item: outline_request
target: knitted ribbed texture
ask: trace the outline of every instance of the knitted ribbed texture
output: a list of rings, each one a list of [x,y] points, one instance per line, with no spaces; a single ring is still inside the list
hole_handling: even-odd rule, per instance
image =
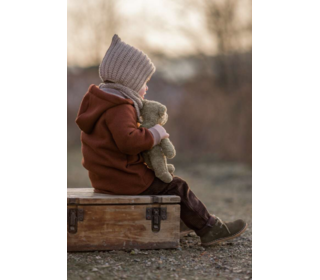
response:
[[[121,41],[121,40],[116,33],[112,39],[111,45],[107,51],[99,67],[99,74],[102,81],[110,81],[114,83],[107,82],[100,84],[99,88],[106,90],[109,88],[121,91],[125,96],[133,101],[138,117],[138,121],[140,121],[140,111],[143,107],[142,98],[138,93],[146,81],[151,78],[156,69],[154,65],[146,54],[139,50]]]
[[[111,44],[104,57],[100,65],[99,70],[100,77],[103,82],[107,80],[118,83],[131,89],[137,92],[141,89],[145,82],[150,78],[156,69],[154,65],[151,61],[149,57],[141,51],[121,41],[121,40],[116,33],[112,39]]]

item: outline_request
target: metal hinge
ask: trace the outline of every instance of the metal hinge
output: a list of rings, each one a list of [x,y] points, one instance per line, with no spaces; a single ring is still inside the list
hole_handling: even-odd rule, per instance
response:
[[[165,207],[153,207],[151,208],[147,208],[146,211],[146,220],[152,220],[152,231],[155,232],[159,232],[160,230],[161,219],[162,220],[166,220],[167,218],[167,208]]]
[[[68,232],[73,234],[77,232],[77,222],[79,221],[83,221],[84,219],[84,210],[82,209],[71,208],[67,210],[67,218]]]

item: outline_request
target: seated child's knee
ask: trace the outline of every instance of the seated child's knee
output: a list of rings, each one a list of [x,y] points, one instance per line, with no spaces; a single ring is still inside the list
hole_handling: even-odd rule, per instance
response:
[[[179,177],[174,177],[173,180],[176,185],[176,188],[181,192],[187,192],[189,189],[189,187],[186,181]]]

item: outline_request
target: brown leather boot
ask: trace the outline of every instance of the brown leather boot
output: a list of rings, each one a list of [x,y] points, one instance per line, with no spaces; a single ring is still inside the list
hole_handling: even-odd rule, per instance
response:
[[[193,232],[193,230],[187,227],[184,222],[180,219],[180,237],[183,237],[192,232]]]
[[[204,235],[200,237],[202,246],[209,246],[225,241],[230,240],[239,236],[246,230],[247,226],[247,224],[242,220],[237,220],[233,222],[230,222],[224,223],[220,218],[216,217],[214,217],[218,220],[216,222],[210,230]]]

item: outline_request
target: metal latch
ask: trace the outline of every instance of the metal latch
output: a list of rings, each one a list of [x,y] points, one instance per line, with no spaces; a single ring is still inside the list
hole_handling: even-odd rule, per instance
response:
[[[165,207],[153,207],[151,208],[147,208],[146,211],[146,220],[152,220],[152,231],[155,232],[159,232],[160,230],[160,225],[161,220],[166,220],[167,218],[167,208]]]
[[[83,221],[84,219],[84,211],[83,209],[69,208],[67,212],[67,218],[68,232],[74,234],[77,232],[77,222],[79,221]]]

